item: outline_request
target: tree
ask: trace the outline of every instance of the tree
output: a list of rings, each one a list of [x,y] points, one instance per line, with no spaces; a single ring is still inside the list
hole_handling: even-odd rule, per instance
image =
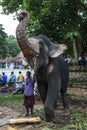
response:
[[[1,23],[0,25],[0,58],[5,58],[6,56],[7,54],[8,56],[8,48],[6,40],[7,35],[4,31],[3,25]]]
[[[86,45],[87,37],[87,2],[84,0],[49,0],[51,1],[43,0],[20,0],[20,2],[17,0],[2,0],[1,4],[3,8],[4,13],[12,13],[21,9],[25,9],[30,12],[31,17],[31,21],[30,28],[28,32],[32,35],[36,35],[40,33],[45,34],[46,36],[59,43],[65,43],[67,44],[69,49],[68,49],[67,53],[72,53],[73,50],[71,49],[72,47],[71,42],[73,43],[69,37],[67,40],[67,34],[72,33],[70,34],[74,34],[76,32],[81,35],[78,36],[73,35],[73,40],[75,44],[77,56],[79,55],[82,50],[85,52],[87,52],[87,43]],[[81,36],[81,39],[80,37]]]
[[[7,36],[7,35],[4,31],[3,25],[1,23],[0,25],[0,58],[5,58],[9,56],[15,57],[19,52],[20,50],[19,46],[18,46],[16,38],[13,36]]]
[[[78,31],[76,32],[77,31],[73,32],[75,31],[71,32],[68,32],[66,35],[66,39],[70,39],[70,40],[73,44],[73,49],[75,60],[76,62],[77,60],[77,56],[78,58],[76,46],[75,43],[76,45],[76,40],[80,39],[81,41],[81,36]]]
[[[20,49],[17,42],[16,38],[13,36],[11,35],[7,37],[6,40],[8,44],[7,43],[9,50],[8,51],[8,55],[14,57],[20,52]]]

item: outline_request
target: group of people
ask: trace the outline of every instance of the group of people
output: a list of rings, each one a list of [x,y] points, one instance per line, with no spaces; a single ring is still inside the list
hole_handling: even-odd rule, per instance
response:
[[[11,72],[9,79],[5,73],[4,71],[2,74],[1,76],[0,74],[0,85],[2,85],[2,86],[7,84],[8,83],[11,85],[17,82],[20,83],[22,83],[24,81],[24,77],[22,73],[21,72],[20,70],[18,75],[17,79],[15,74],[13,73],[15,72]]]
[[[78,57],[77,62],[79,65],[81,70],[81,67],[85,67],[83,68],[87,67],[87,53],[86,53],[81,52],[81,53]],[[70,55],[68,55],[64,57],[65,62],[70,65],[71,63],[75,63],[72,61],[74,61]]]
[[[25,106],[26,112],[25,116],[32,116],[33,114],[33,107],[35,103],[34,96],[34,84],[35,80],[34,77],[31,76],[31,72],[29,71],[27,71],[26,74],[26,79],[24,79],[24,77],[22,73],[20,71],[16,80],[16,76],[13,71],[12,73],[11,71],[11,73],[9,81],[12,85],[13,84],[17,81],[18,82],[18,86],[20,87],[24,81],[24,101],[23,105]],[[7,81],[7,77],[5,73],[3,72],[0,81],[1,79],[1,84],[6,85]]]
[[[81,69],[82,65],[84,68],[87,66],[87,54],[84,54],[83,52],[79,55],[78,60],[78,62]]]

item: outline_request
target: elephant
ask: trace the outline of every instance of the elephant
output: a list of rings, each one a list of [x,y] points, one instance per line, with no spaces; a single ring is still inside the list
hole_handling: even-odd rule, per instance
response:
[[[69,76],[68,65],[60,55],[67,49],[66,45],[62,44],[57,44],[49,40],[46,36],[42,35],[40,35],[27,39],[25,32],[25,28],[28,26],[30,19],[28,12],[24,11],[20,13],[18,19],[19,19],[19,23],[16,29],[16,37],[18,41],[18,43],[25,57],[32,68],[34,69],[36,77],[38,90],[40,94],[41,99],[43,103],[44,112],[44,116],[46,121],[53,121],[55,117],[55,104],[57,100],[58,94],[60,92],[62,97],[63,107],[64,109],[68,109],[68,103],[66,94],[67,92],[68,82]]]

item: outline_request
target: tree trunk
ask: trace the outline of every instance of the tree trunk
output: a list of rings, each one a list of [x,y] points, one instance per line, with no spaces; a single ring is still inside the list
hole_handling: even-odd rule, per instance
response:
[[[75,61],[76,63],[78,58],[77,54],[76,43],[75,39],[74,38],[73,43],[73,49]]]
[[[81,53],[82,51],[82,45],[81,41],[77,40],[76,41],[76,46],[77,54],[78,58]]]

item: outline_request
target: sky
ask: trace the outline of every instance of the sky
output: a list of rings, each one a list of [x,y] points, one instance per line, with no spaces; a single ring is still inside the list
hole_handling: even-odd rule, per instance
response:
[[[15,37],[16,26],[17,28],[18,22],[18,21],[13,19],[13,15],[9,14],[11,15],[8,15],[0,14],[0,24],[2,24],[4,29],[6,30],[4,30],[7,34],[8,35],[14,35]],[[0,11],[1,13],[1,8]]]

